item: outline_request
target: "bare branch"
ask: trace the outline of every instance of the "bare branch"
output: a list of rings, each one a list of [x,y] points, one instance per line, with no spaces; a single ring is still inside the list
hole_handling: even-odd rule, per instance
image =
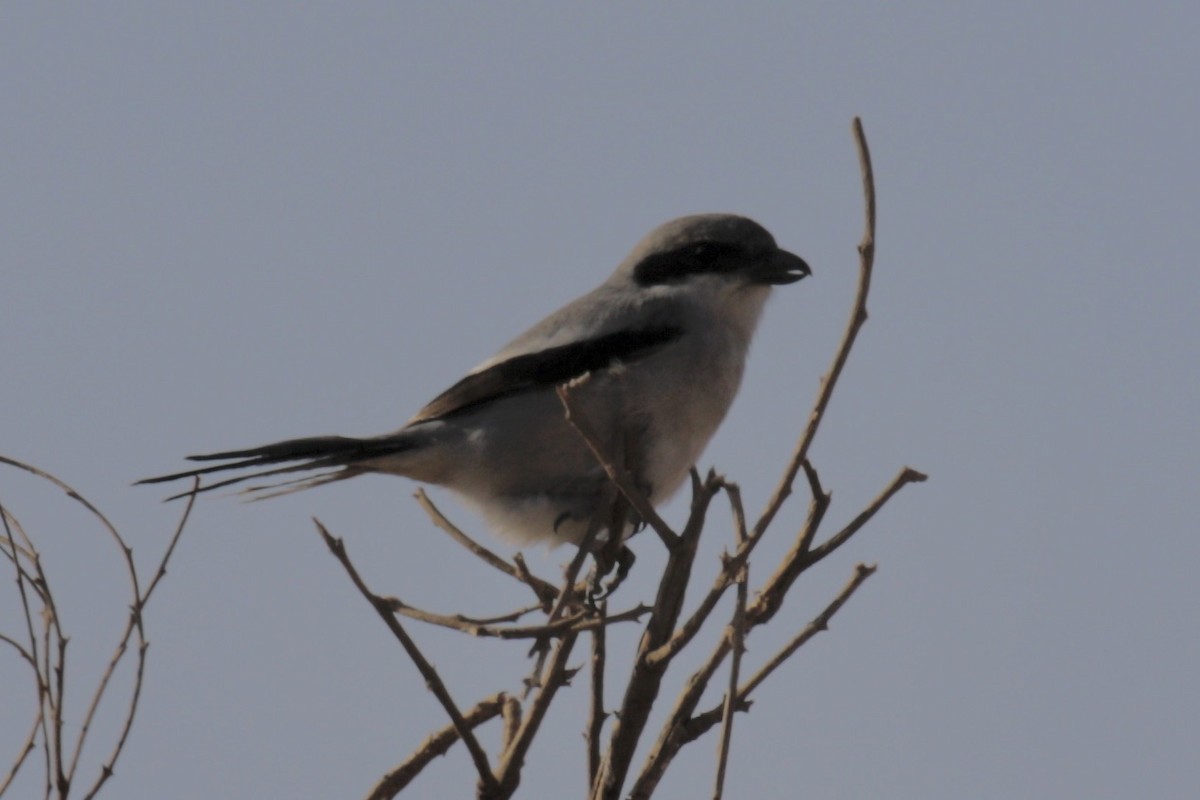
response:
[[[860,118],[856,117],[852,124],[862,173],[865,207],[865,230],[858,248],[860,256],[859,282],[856,299],[842,340],[829,371],[822,379],[817,399],[810,414],[806,427],[798,442],[786,471],[754,529],[759,534],[767,528],[792,490],[794,480],[806,459],[835,387],[859,331],[868,316],[866,304],[869,291],[874,258],[875,214],[875,191],[870,153]]]
[[[811,492],[811,498],[807,518],[795,545],[794,552],[801,553],[806,553],[809,549],[817,531],[831,502],[832,494],[824,491],[817,472],[807,457],[802,464]]]
[[[652,661],[649,656],[670,638],[681,611],[686,588],[689,582],[697,545],[711,499],[721,487],[723,481],[711,471],[702,485],[693,470],[693,496],[690,517],[677,546],[670,550],[651,615],[642,638],[620,711],[612,728],[609,747],[591,793],[592,800],[616,800],[619,796],[638,742],[658,694],[669,660]]]
[[[737,584],[737,599],[732,620],[726,634],[729,638],[732,652],[728,687],[724,706],[722,724],[722,734],[718,751],[718,765],[714,793],[714,800],[720,800],[722,796],[732,733],[733,719],[736,710],[741,662],[745,649],[744,642],[747,629],[746,611],[747,601],[748,566],[742,568]],[[741,538],[745,540],[743,524],[743,534]]]
[[[504,704],[502,709],[503,727],[501,741],[501,751],[507,749],[514,740],[521,726],[523,712],[519,699],[511,695],[506,695]]]
[[[748,533],[739,487],[732,482],[724,482],[723,487],[729,497],[734,518],[735,532],[739,546],[732,556],[722,555],[722,566],[715,579],[713,585],[692,614],[665,644],[649,654],[648,658],[654,662],[668,660],[689,644],[706,621],[729,586],[733,585],[757,545],[765,533],[766,528]],[[806,460],[804,464],[811,485],[815,486],[814,509],[819,505],[819,510],[811,510],[805,530],[810,541],[830,498],[820,491],[820,484],[815,472]],[[819,494],[821,502],[816,502]]]
[[[874,565],[860,564],[856,566],[854,576],[833,601],[799,634],[766,663],[738,692],[739,698],[743,700],[747,699],[751,692],[781,664],[806,642],[818,633],[827,630],[829,621],[867,578],[871,576],[878,568]]]
[[[631,800],[646,800],[650,798],[669,765],[678,751],[686,742],[680,736],[683,727],[691,717],[713,675],[730,651],[730,643],[728,637],[722,637],[706,662],[690,676],[678,696],[674,707],[662,727],[655,743],[651,748],[630,794]]]
[[[343,567],[360,593],[372,606],[400,643],[425,680],[427,686],[444,708],[459,736],[466,746],[476,767],[481,785],[493,790],[497,783],[489,765],[486,755],[434,667],[425,657],[391,611],[387,600],[376,595],[367,587],[349,558],[343,542],[332,536],[319,520],[313,519],[318,531],[327,546]]]
[[[723,481],[723,487],[729,499],[733,516],[735,536],[739,546],[746,543],[749,537],[743,503],[739,486],[735,483],[728,481]]]
[[[608,715],[604,708],[604,689],[606,650],[606,635],[605,626],[601,625],[592,632],[592,645],[590,666],[591,684],[591,698],[588,721],[585,731],[585,739],[587,748],[588,780],[589,788],[594,782],[600,766],[601,752],[600,740],[604,723]],[[603,620],[607,615],[607,601],[603,601],[598,608],[599,617]]]
[[[179,522],[151,580],[146,589],[131,609],[127,624],[115,653],[111,659],[87,713],[71,769],[72,776],[75,770],[75,764],[82,750],[83,735],[87,730],[96,711],[105,687],[123,656],[132,633],[136,630],[138,634],[137,660],[130,706],[114,749],[103,763],[98,779],[84,796],[84,800],[91,800],[112,774],[117,760],[130,733],[139,702],[144,679],[146,655],[149,644],[145,639],[142,629],[142,614],[152,593],[166,573],[167,565],[174,552],[193,509],[200,480],[196,477]]]
[[[522,560],[519,567],[515,567],[489,549],[478,543],[449,521],[432,502],[422,488],[413,493],[418,502],[430,517],[436,526],[448,534],[457,542],[490,566],[529,586],[544,605],[553,602],[559,592],[554,586],[532,575]]]
[[[547,616],[547,624],[554,624],[562,614],[575,604],[577,592],[576,580],[583,565],[601,531],[607,527],[611,536],[619,536],[623,530],[624,509],[618,502],[618,492],[614,484],[608,483],[602,487],[599,501],[590,521],[589,526],[574,555],[565,570],[558,597]],[[538,680],[543,660],[540,658],[532,678],[531,686]],[[544,640],[534,647],[544,649],[545,645]]]
[[[808,524],[804,528],[796,546],[786,555],[775,572],[760,591],[758,597],[748,610],[748,617],[754,627],[770,620],[779,609],[788,590],[794,581],[809,567],[823,559],[847,541],[859,530],[905,485],[926,480],[926,475],[906,467],[893,480],[878,497],[840,531],[818,546],[807,551],[801,549],[811,538]]]
[[[687,645],[699,631],[729,586],[735,583],[750,555],[765,531],[752,535],[747,533],[740,492],[736,484],[723,481],[722,486],[730,500],[739,547],[732,556],[722,555],[722,566],[709,591],[692,614],[668,641],[647,656],[650,661],[655,663],[670,659]]]
[[[393,612],[425,623],[456,630],[478,638],[521,639],[539,639],[554,638],[570,633],[577,633],[627,621],[636,621],[651,610],[649,606],[642,604],[623,612],[601,619],[590,610],[582,609],[552,622],[532,625],[503,627],[481,623],[458,615],[443,615],[425,611],[406,604],[394,598],[383,598]]]
[[[380,780],[367,796],[367,800],[389,800],[399,794],[433,759],[444,755],[455,742],[460,740],[459,734],[454,725],[450,724],[432,734],[416,749],[412,755]],[[464,722],[471,730],[502,714],[505,705],[511,698],[501,692],[482,700],[463,714]]]
[[[166,574],[167,565],[174,552],[192,512],[200,485],[200,479],[196,478],[179,522],[153,576],[141,598],[139,611],[143,609],[160,581]]]
[[[568,682],[570,677],[566,668],[566,663],[577,637],[575,633],[561,639],[556,646],[540,682],[540,687],[524,718],[518,731],[504,751],[498,769],[498,787],[487,797],[508,798],[517,787],[525,756],[558,690]]]
[[[642,492],[637,487],[626,469],[615,462],[605,450],[594,429],[574,400],[572,391],[577,382],[557,386],[557,393],[564,407],[567,421],[579,434],[592,452],[602,469],[641,518],[654,530],[668,550],[677,545],[679,536],[661,518]]]
[[[814,563],[829,555],[840,547],[869,521],[889,500],[907,484],[924,482],[928,479],[927,475],[909,467],[904,467],[890,485],[865,509],[841,530],[824,542],[812,549],[811,554]]]
[[[29,600],[29,590],[39,595],[42,590],[22,563],[21,558],[34,563],[37,559],[37,554],[19,522],[0,504],[0,520],[5,532],[4,542],[8,549],[0,548],[13,564],[29,643],[28,649],[9,636],[0,633],[0,640],[12,646],[31,668],[35,681],[37,708],[31,728],[0,787],[0,796],[5,792],[36,745],[37,733],[46,729],[46,711],[45,698],[49,680],[44,676],[39,658],[38,640],[34,626],[34,619]],[[25,548],[17,543],[13,533],[14,529],[18,530],[26,543]],[[49,792],[49,764],[47,763],[46,783]]]
[[[869,576],[876,572],[877,566],[858,564],[853,577],[829,605],[796,636],[761,668],[737,692],[739,710],[746,710],[749,706],[749,695],[776,669],[810,639],[817,634],[828,629],[829,621]],[[724,709],[723,704],[692,718],[682,726],[679,734],[681,746],[696,739],[722,720]]]
[[[0,782],[0,798],[4,795],[31,752],[36,748],[37,735],[41,727],[43,716],[42,709],[39,708],[31,727],[18,752],[6,776]]]

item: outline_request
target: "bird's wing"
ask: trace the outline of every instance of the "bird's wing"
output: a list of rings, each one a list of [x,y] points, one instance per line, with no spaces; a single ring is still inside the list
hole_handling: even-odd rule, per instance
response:
[[[684,331],[681,326],[669,324],[660,324],[610,332],[587,339],[512,356],[498,361],[488,362],[481,368],[469,374],[425,406],[409,421],[409,425],[459,414],[495,400],[523,392],[559,385],[585,373],[605,368],[617,362],[628,363],[644,358],[662,346],[680,337]]]

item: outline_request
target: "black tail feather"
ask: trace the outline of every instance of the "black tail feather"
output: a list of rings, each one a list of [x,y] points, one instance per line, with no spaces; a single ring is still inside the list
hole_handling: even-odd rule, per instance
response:
[[[379,439],[362,439],[340,436],[322,436],[286,440],[249,449],[187,456],[187,460],[196,461],[225,460],[254,458],[263,463],[313,457],[317,455],[337,453],[348,453],[378,447]]]
[[[196,492],[205,492],[255,479],[299,471],[334,470],[323,474],[304,477],[276,485],[296,484],[295,490],[349,477],[362,471],[356,463],[397,453],[412,448],[412,442],[406,437],[393,435],[368,439],[335,436],[313,437],[283,441],[255,448],[217,453],[188,456],[191,461],[208,461],[223,460],[227,462],[140,480],[134,485],[162,483],[201,476],[217,472],[270,467],[227,478],[199,487]],[[193,494],[191,490],[166,498],[172,500]],[[250,487],[255,491],[274,487]]]

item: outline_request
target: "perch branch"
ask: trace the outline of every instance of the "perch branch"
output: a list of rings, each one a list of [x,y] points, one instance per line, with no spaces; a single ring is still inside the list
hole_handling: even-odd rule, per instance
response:
[[[591,793],[592,800],[614,800],[618,797],[651,709],[659,693],[662,680],[669,662],[665,660],[653,661],[648,656],[670,639],[680,614],[699,539],[710,502],[722,485],[722,480],[712,471],[702,484],[694,469],[692,473],[693,493],[691,513],[677,545],[670,550],[651,615],[642,637],[620,710],[612,727],[609,746]]]

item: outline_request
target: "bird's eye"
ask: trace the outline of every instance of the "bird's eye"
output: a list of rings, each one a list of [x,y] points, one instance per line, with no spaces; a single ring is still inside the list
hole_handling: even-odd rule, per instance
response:
[[[712,262],[720,253],[720,249],[710,242],[702,242],[697,244],[693,247],[692,254],[695,259],[703,263]]]

